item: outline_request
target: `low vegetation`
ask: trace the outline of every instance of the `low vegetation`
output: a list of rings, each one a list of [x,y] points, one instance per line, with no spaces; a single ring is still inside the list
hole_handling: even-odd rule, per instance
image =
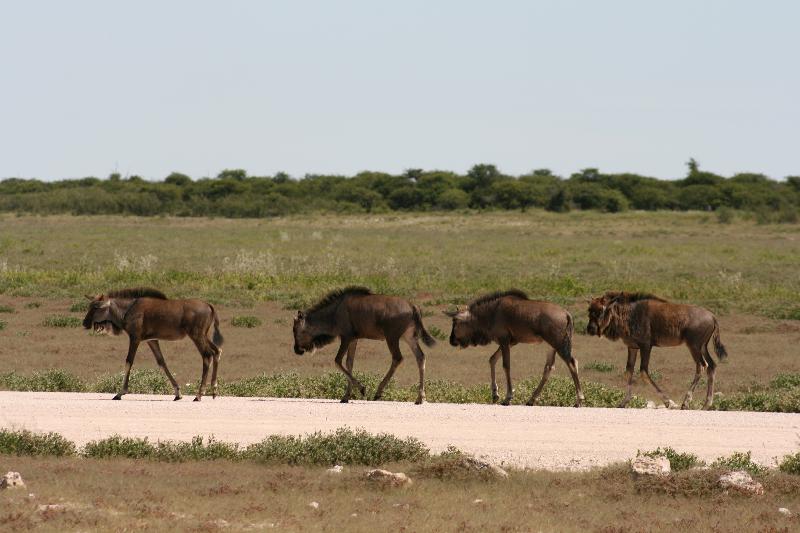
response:
[[[654,450],[642,452],[637,452],[637,456],[654,457],[665,457],[669,460],[672,471],[678,471],[687,470],[703,464],[703,462],[694,454],[683,452],[678,452],[671,447],[659,448]]]
[[[606,373],[615,371],[615,366],[609,363],[600,361],[590,361],[583,365],[583,369]]]
[[[236,316],[231,319],[230,324],[235,327],[255,328],[262,325],[262,321],[258,318],[254,316]]]
[[[765,386],[757,384],[750,386],[745,390],[722,396],[718,400],[715,405],[716,410],[736,410],[778,412],[800,412],[800,373],[783,373],[778,375]]]
[[[767,470],[766,468],[752,461],[751,456],[751,451],[745,452],[736,452],[727,457],[721,457],[715,460],[711,465],[712,468],[732,470],[743,470],[755,475],[764,474]]]
[[[69,328],[80,327],[82,323],[81,319],[73,316],[59,315],[51,315],[44,318],[42,324],[43,326],[57,328]]]
[[[233,382],[220,382],[219,394],[229,396],[293,398],[317,398],[340,399],[347,383],[340,372],[330,372],[319,376],[303,376],[293,373],[263,374]],[[115,393],[120,389],[123,373],[105,375],[91,382],[87,382],[68,372],[55,369],[23,375],[13,372],[0,375],[0,390],[27,391]],[[491,403],[491,393],[488,385],[468,387],[451,381],[431,380],[426,383],[427,401],[439,403]],[[134,369],[131,373],[129,387],[131,393],[144,394],[172,394],[172,389],[162,372],[154,369],[138,370]],[[553,376],[540,396],[539,405],[570,406],[574,404],[574,385],[568,377]],[[584,380],[583,385],[586,398],[585,406],[594,407],[615,407],[623,397],[623,391],[612,387]],[[385,390],[383,399],[389,401],[411,402],[417,397],[416,386],[399,387],[392,381]],[[522,404],[529,398],[539,380],[521,380],[515,388],[516,394],[514,403]],[[366,385],[368,396],[374,393],[382,376],[355,372],[357,378]],[[182,390],[188,394],[195,393],[197,384],[189,384]],[[630,406],[644,407],[645,401],[635,397]]]

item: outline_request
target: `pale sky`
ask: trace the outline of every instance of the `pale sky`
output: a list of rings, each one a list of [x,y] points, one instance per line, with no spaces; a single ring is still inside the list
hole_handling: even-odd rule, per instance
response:
[[[761,171],[775,178],[800,173],[800,1],[752,1],[435,1],[163,1],[107,2],[21,1],[0,3],[0,177],[70,178],[119,172],[158,180],[177,170],[196,178],[239,167],[252,175],[324,173],[353,174],[364,169],[399,173],[408,168],[443,169],[463,172],[476,163],[492,163],[511,175],[545,167],[564,175],[588,166],[609,172],[628,171],[664,178],[683,177],[687,159],[694,156],[703,168],[727,175],[741,171]]]

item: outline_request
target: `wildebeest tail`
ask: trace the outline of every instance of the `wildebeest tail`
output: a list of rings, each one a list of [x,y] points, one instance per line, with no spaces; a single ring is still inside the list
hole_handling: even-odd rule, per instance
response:
[[[728,355],[725,347],[721,342],[719,325],[715,317],[714,322],[713,338],[714,348],[719,360],[725,359]]]
[[[563,341],[561,349],[559,353],[564,360],[568,362],[572,360],[572,356],[571,352],[572,348],[572,339],[574,332],[574,322],[571,314],[567,311],[567,327]]]
[[[221,347],[224,342],[224,338],[221,333],[219,329],[219,319],[218,315],[213,306],[210,303],[209,306],[211,308],[213,319],[214,331],[212,341],[217,347]]]
[[[415,305],[413,305],[413,318],[415,325],[415,333],[417,337],[422,339],[423,343],[430,348],[436,344],[435,340],[425,328],[422,322],[421,314],[419,308]]]

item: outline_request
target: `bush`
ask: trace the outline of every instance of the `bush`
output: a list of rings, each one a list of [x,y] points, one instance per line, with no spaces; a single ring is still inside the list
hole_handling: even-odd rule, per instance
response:
[[[22,456],[70,456],[75,454],[76,449],[74,444],[57,433],[38,434],[25,430],[16,430],[0,429],[0,454]]]
[[[162,370],[153,369],[133,369],[130,374],[129,383],[129,392],[136,394],[172,394],[174,391]],[[102,376],[95,382],[89,386],[89,391],[101,393],[116,393],[121,389],[124,373],[119,373]]]
[[[417,461],[430,455],[427,447],[418,440],[410,437],[403,439],[387,434],[372,435],[362,430],[354,431],[348,428],[341,428],[330,434],[315,433],[302,437],[272,435],[259,443],[249,445],[241,456],[245,459],[263,463],[314,464],[330,465],[335,464],[349,464],[376,465],[399,461]]]
[[[716,211],[717,219],[720,224],[730,224],[734,218],[734,214],[732,209],[725,207],[721,207]]]
[[[68,372],[58,369],[50,369],[43,372],[36,371],[28,376],[23,376],[13,372],[0,375],[0,388],[13,391],[32,392],[82,392],[86,390],[85,384],[76,376]]]
[[[721,457],[715,460],[711,465],[712,468],[718,468],[730,470],[743,470],[748,472],[753,475],[761,475],[767,472],[767,468],[755,463],[751,459],[751,451],[745,452],[734,452],[730,457]]]
[[[783,472],[795,475],[800,475],[800,452],[794,454],[786,455],[779,464],[779,470]]]
[[[80,327],[82,324],[82,320],[76,317],[61,315],[52,315],[44,318],[42,325],[47,327],[70,328]]]
[[[199,436],[194,436],[191,442],[184,442],[162,441],[154,443],[149,442],[147,438],[129,438],[116,435],[108,438],[87,443],[81,452],[85,457],[96,458],[115,458],[144,459],[169,462],[180,462],[192,460],[214,460],[221,459],[236,460],[240,458],[238,444],[225,443],[217,441],[212,437],[205,440]]]
[[[670,447],[660,448],[646,452],[637,451],[637,457],[641,456],[653,458],[658,457],[665,457],[669,460],[671,469],[675,471],[687,470],[696,466],[703,465],[702,461],[695,455],[690,453],[681,453],[676,451]]]
[[[230,322],[232,326],[237,327],[254,328],[260,326],[262,323],[260,319],[254,316],[240,316],[236,317],[233,317]]]

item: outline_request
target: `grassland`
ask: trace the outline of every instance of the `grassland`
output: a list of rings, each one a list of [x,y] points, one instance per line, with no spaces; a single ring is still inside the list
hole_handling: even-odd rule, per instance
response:
[[[720,316],[723,339],[732,357],[718,371],[718,389],[725,395],[766,386],[780,373],[800,373],[796,347],[800,338],[800,228],[796,225],[760,225],[740,219],[719,225],[714,217],[700,213],[646,213],[602,214],[587,212],[560,214],[535,212],[470,215],[321,216],[252,220],[109,217],[0,217],[0,318],[6,326],[0,331],[0,369],[24,375],[57,367],[91,383],[122,368],[126,339],[92,336],[75,325],[82,316],[82,295],[130,285],[153,285],[174,296],[198,296],[219,304],[226,341],[220,376],[228,383],[259,375],[295,372],[301,376],[320,376],[332,370],[332,348],[310,357],[292,355],[291,321],[294,309],[306,305],[333,287],[361,283],[379,291],[409,296],[422,306],[425,323],[446,338],[450,321],[439,312],[483,292],[512,286],[563,304],[574,314],[578,331],[585,325],[585,297],[613,288],[651,291],[672,299],[708,306]],[[428,351],[428,377],[472,387],[487,383],[489,349],[455,350],[443,342]],[[625,358],[623,346],[578,334],[574,353],[583,366],[583,379],[619,387]],[[694,369],[685,348],[655,350],[652,364],[660,384],[678,401],[687,387]],[[167,361],[181,383],[196,383],[201,362],[190,342],[163,344]],[[543,347],[520,346],[513,350],[512,367],[515,383],[538,378],[544,361]],[[362,342],[355,369],[378,376],[388,369],[389,358],[382,343]],[[414,365],[402,365],[396,376],[398,386],[410,386],[415,380]],[[136,361],[136,368],[154,368],[152,356],[143,347]],[[635,392],[645,398],[659,399],[649,388],[639,384]],[[555,375],[566,375],[560,362]]]
[[[0,526],[5,531],[125,530],[170,531],[257,531],[261,530],[318,531],[593,531],[789,531],[800,527],[799,515],[786,516],[777,511],[781,506],[796,512],[800,505],[797,476],[775,473],[762,478],[767,496],[757,498],[725,493],[716,485],[717,470],[678,473],[664,480],[633,480],[625,464],[583,473],[516,472],[506,481],[489,481],[474,477],[441,477],[436,470],[426,470],[407,462],[384,465],[391,470],[407,472],[415,482],[405,489],[382,489],[364,480],[365,467],[346,467],[341,475],[328,474],[323,467],[248,464],[223,460],[203,462],[161,463],[127,459],[93,459],[0,456],[0,469],[22,472],[28,489],[7,491],[0,500]]]

